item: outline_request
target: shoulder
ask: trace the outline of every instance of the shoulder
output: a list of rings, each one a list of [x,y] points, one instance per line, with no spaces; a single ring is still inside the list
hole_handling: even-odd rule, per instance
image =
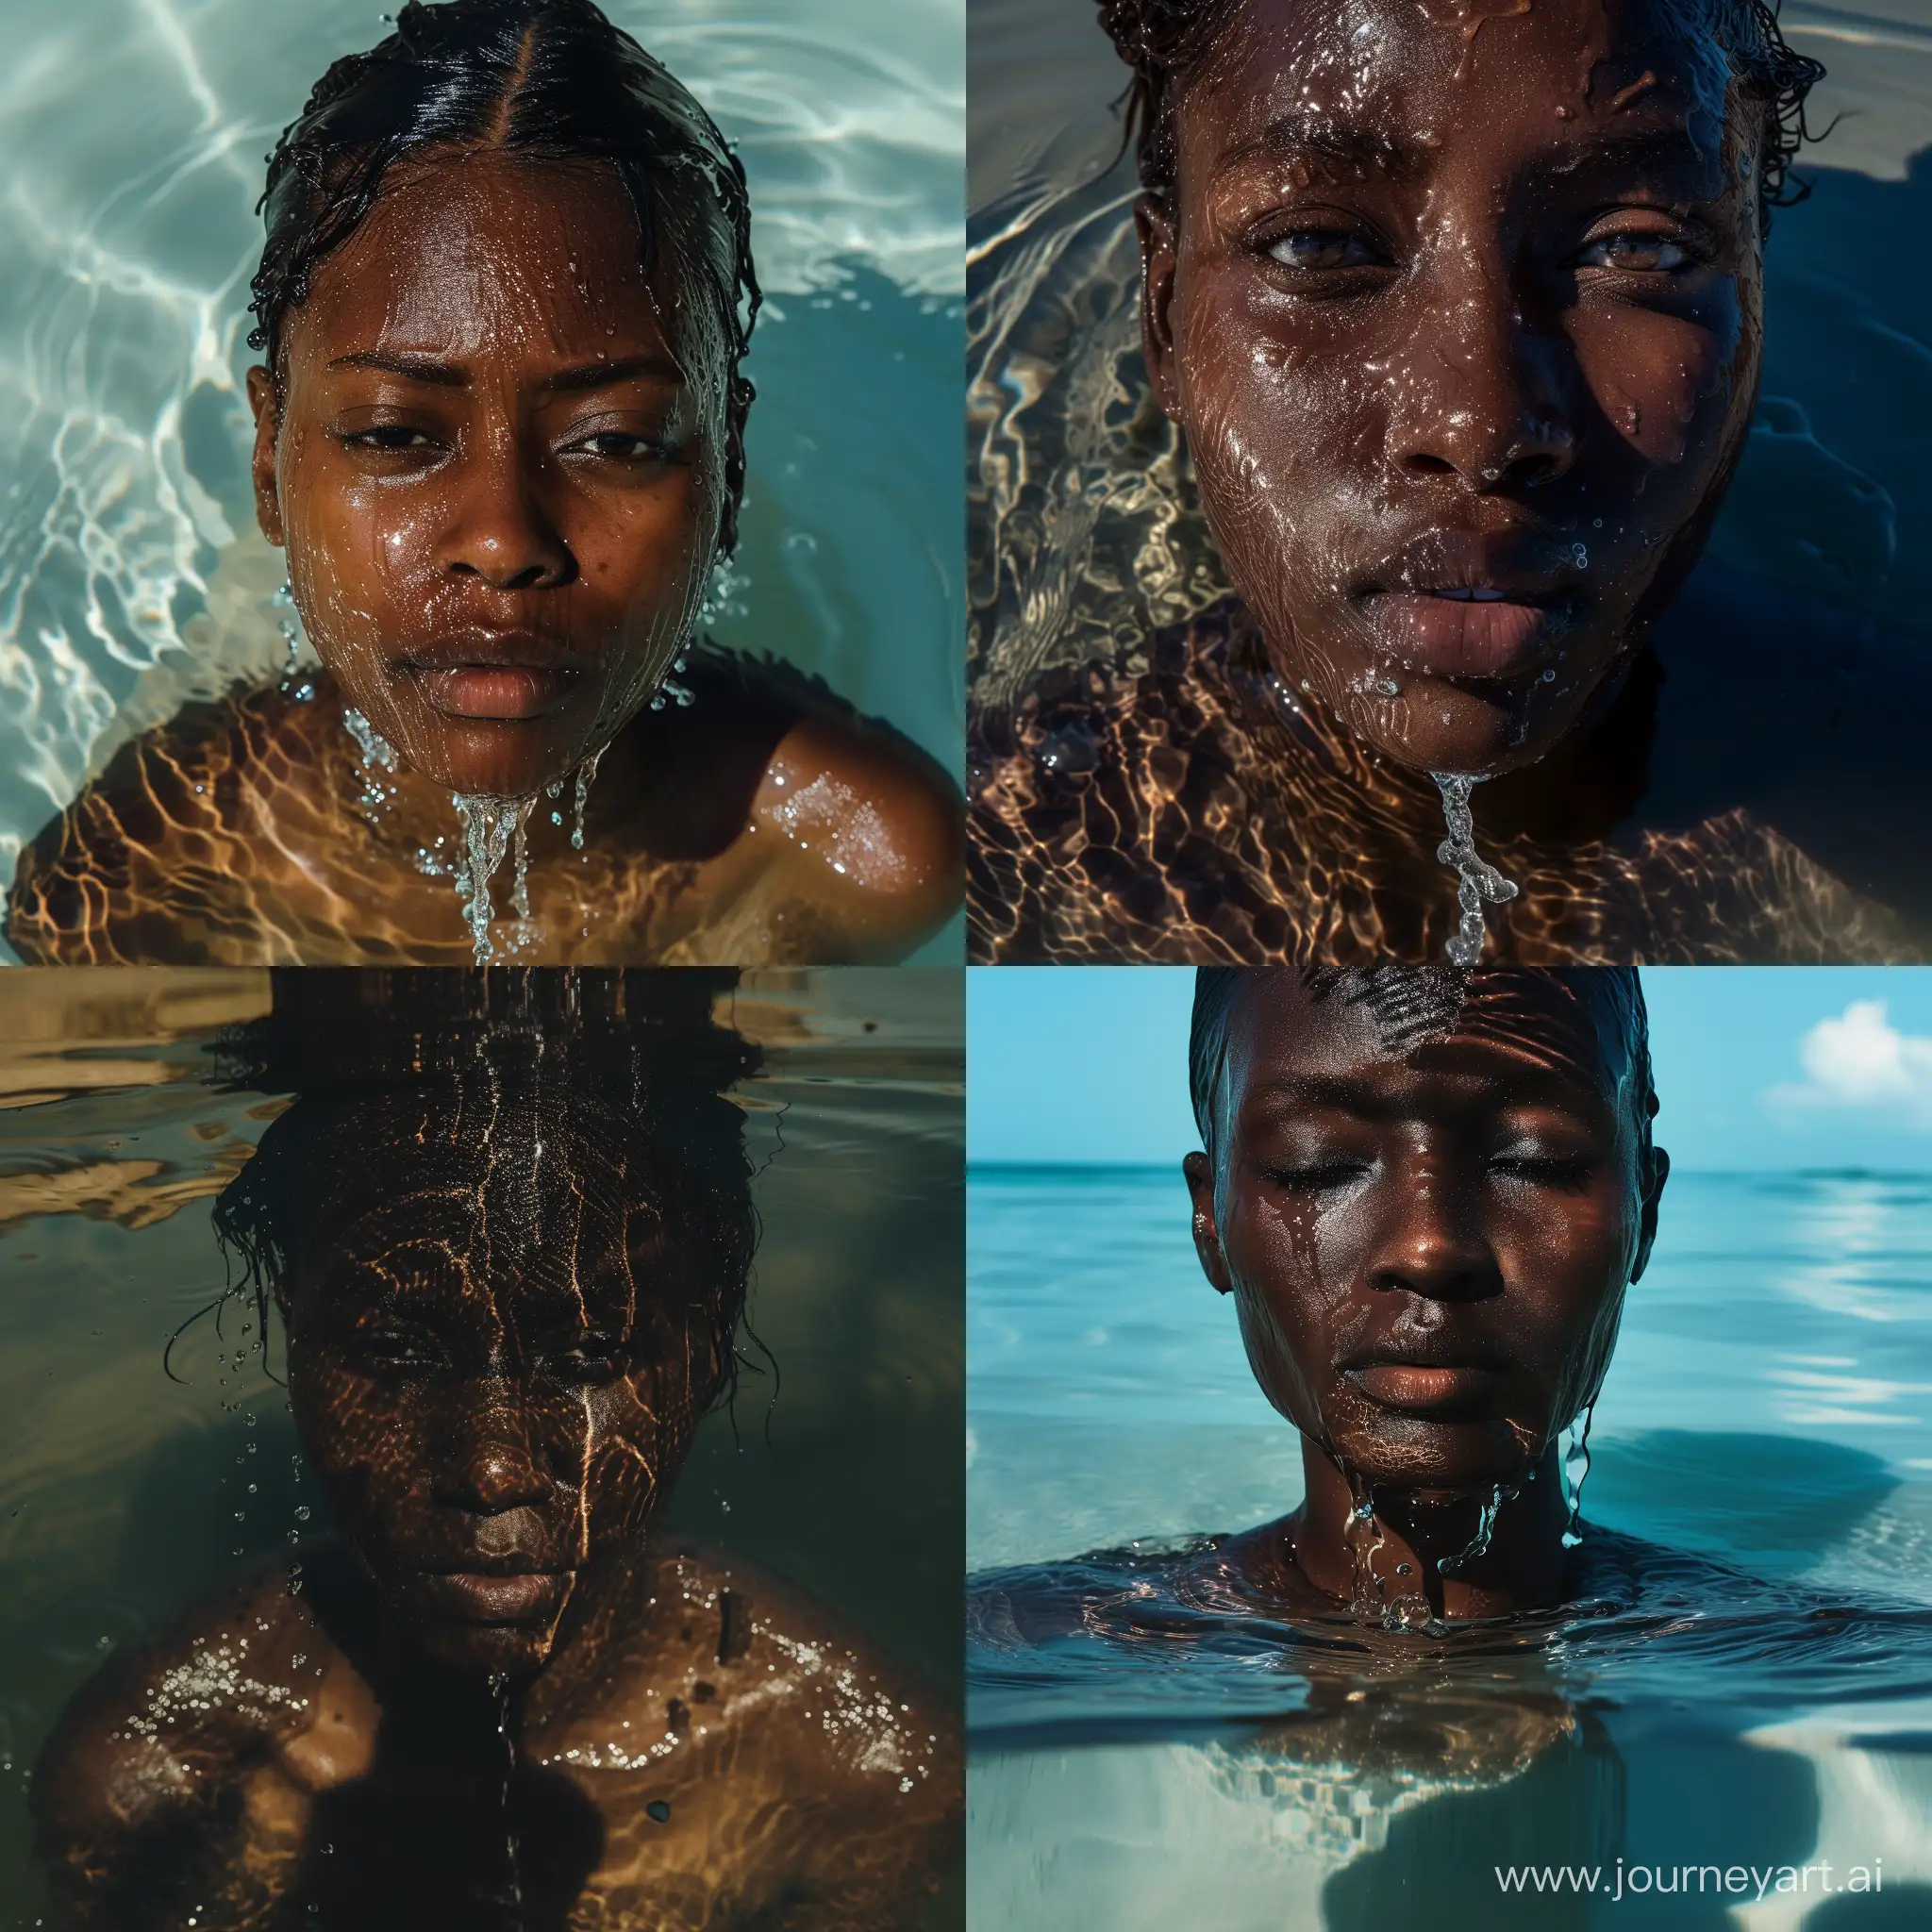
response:
[[[785,713],[751,803],[749,824],[775,853],[773,862],[846,934],[854,958],[902,958],[940,927],[958,905],[963,860],[963,806],[957,781],[934,758],[886,722],[867,717],[815,680],[777,663],[738,659],[735,668],[746,690]]]
[[[301,703],[278,688],[237,686],[222,698],[192,703],[168,722],[122,745],[97,777],[22,850],[8,899],[8,937],[29,963],[220,963],[224,937],[247,913],[237,881],[246,874],[248,835],[258,828],[261,803],[271,791],[298,787],[316,763],[317,705]]]
[[[247,1772],[284,1756],[299,1764],[305,1740],[329,1728],[324,1706],[349,1703],[332,1678],[333,1652],[276,1572],[258,1571],[203,1598],[161,1636],[112,1660],[83,1686],[64,1712],[35,1770],[34,1808],[43,1853],[67,1890],[86,1892],[142,1851],[179,1846],[188,1820],[220,1813]]]

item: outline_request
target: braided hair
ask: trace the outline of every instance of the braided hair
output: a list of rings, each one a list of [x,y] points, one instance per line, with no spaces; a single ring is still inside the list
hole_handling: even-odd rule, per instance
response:
[[[1238,9],[1241,0],[1101,0],[1098,17],[1120,57],[1134,72],[1124,100],[1125,142],[1135,146],[1142,186],[1162,202],[1169,201],[1176,179],[1175,119],[1180,97],[1199,75]],[[1747,96],[1767,103],[1772,124],[1760,168],[1759,201],[1766,227],[1770,209],[1805,200],[1809,186],[1790,177],[1791,162],[1811,134],[1806,123],[1806,98],[1826,71],[1821,63],[1791,49],[1781,32],[1774,0],[1698,0],[1709,34],[1730,58],[1737,83]]]
[[[349,239],[372,209],[391,166],[409,156],[495,148],[542,160],[598,160],[615,167],[638,219],[645,275],[665,272],[675,287],[665,306],[667,330],[687,379],[712,387],[726,428],[720,555],[734,549],[745,473],[741,431],[755,391],[741,371],[761,300],[750,246],[750,208],[743,166],[709,116],[684,86],[591,0],[408,0],[387,39],[329,67],[268,159],[265,247],[253,284],[251,347],[263,351],[277,380],[288,315],[307,299],[317,264]]]

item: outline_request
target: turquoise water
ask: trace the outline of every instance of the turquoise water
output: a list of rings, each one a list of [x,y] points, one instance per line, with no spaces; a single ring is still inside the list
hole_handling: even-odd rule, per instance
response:
[[[1217,1926],[1354,1932],[1390,1910],[1422,1909],[1433,1926],[1650,1924],[1878,1932],[1932,1921],[1932,1174],[1674,1174],[1652,1269],[1630,1294],[1620,1347],[1596,1411],[1583,1513],[1604,1531],[1600,1613],[1402,1651],[1335,1634],[1325,1652],[1287,1628],[1164,1616],[1162,1541],[1239,1529],[1287,1511],[1300,1497],[1298,1441],[1254,1389],[1228,1307],[1200,1276],[1178,1171],[974,1169],[969,1208],[969,1568],[981,1574],[971,1688],[970,1869],[974,1926],[1167,1926],[1210,1899]],[[1878,1866],[1883,1891],[1737,1898],[1505,1899],[1492,1864],[1653,1864]],[[1017,1598],[1051,1626],[1054,1590],[1146,1599],[1158,1641],[1113,1626],[1024,1639],[1003,1618]],[[1139,1540],[1142,1550],[1068,1574],[1063,1559]]]
[[[185,696],[279,665],[285,650],[267,601],[285,573],[256,531],[247,483],[246,286],[259,250],[262,158],[330,60],[384,32],[376,0],[18,0],[7,9],[8,66],[0,84],[0,870],[126,737],[172,714]],[[607,10],[685,79],[742,151],[753,194],[755,256],[769,298],[747,367],[760,392],[750,425],[740,590],[714,632],[723,642],[796,661],[957,769],[962,732],[959,407],[964,52],[958,0],[612,0]],[[958,958],[957,927],[924,956]]]

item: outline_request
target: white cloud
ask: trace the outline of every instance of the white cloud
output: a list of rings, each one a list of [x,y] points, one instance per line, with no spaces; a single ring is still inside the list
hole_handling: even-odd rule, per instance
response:
[[[1799,1057],[1807,1077],[1806,1083],[1774,1088],[1770,1098],[1787,1107],[1863,1108],[1880,1111],[1893,1119],[1903,1116],[1912,1124],[1932,1131],[1932,1038],[1906,1035],[1890,1024],[1886,1000],[1850,1002],[1842,1015],[1819,1021],[1800,1041]]]

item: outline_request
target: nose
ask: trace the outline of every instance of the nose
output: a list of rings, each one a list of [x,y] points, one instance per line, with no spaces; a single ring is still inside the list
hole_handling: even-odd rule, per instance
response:
[[[1562,378],[1564,349],[1557,335],[1535,327],[1502,265],[1464,262],[1451,288],[1436,290],[1408,345],[1388,428],[1391,465],[1409,477],[1455,477],[1474,493],[1507,493],[1543,487],[1569,473],[1575,459],[1575,430]]]
[[[445,1451],[437,1469],[438,1501],[473,1512],[491,1515],[541,1504],[551,1489],[532,1444],[530,1422],[506,1381],[490,1380],[465,1384],[451,1404]]]
[[[453,470],[456,492],[439,559],[446,575],[480,579],[493,590],[518,591],[558,587],[575,579],[578,567],[549,502],[543,458],[525,452],[515,432],[506,425],[478,436]]]
[[[1369,1278],[1372,1288],[1384,1291],[1405,1291],[1429,1301],[1474,1301],[1499,1291],[1503,1286],[1499,1263],[1485,1235],[1477,1203],[1441,1166],[1425,1162],[1396,1175],[1391,1203],[1370,1257]]]

